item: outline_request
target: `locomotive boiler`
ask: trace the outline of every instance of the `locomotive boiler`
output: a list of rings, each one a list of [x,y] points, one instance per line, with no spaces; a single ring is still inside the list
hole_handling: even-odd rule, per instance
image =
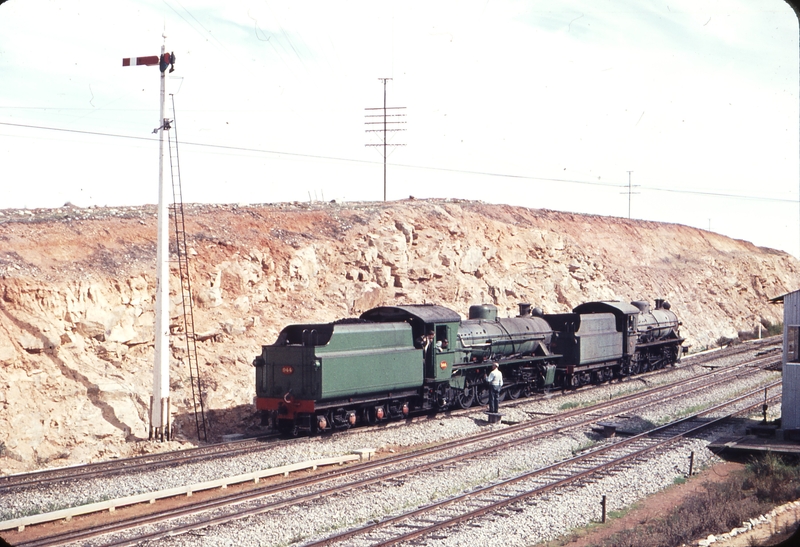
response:
[[[464,408],[489,402],[485,377],[492,362],[498,362],[505,377],[501,397],[515,398],[551,388],[574,388],[585,384],[603,382],[676,363],[680,355],[679,323],[666,302],[658,300],[653,311],[646,302],[590,302],[576,307],[572,313],[546,315],[522,303],[517,317],[498,318],[495,305],[471,305],[466,321],[450,308],[431,304],[376,307],[363,313],[359,318],[320,324],[290,325],[283,329],[274,344],[262,346],[262,353],[255,359],[257,406],[265,420],[282,431],[293,434],[347,428],[357,424],[402,418],[416,411],[437,411],[452,407]]]

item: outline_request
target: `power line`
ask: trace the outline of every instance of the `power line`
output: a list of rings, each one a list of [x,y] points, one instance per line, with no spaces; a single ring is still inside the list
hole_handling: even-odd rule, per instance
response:
[[[628,184],[585,181],[579,180],[493,172],[395,163],[396,167],[482,176],[487,176],[511,179],[575,184],[598,187],[626,188]],[[232,151],[280,155],[303,158],[327,160],[373,165],[378,162],[357,159],[282,151],[223,145],[206,143],[183,141],[181,146],[191,146]],[[762,201],[766,202],[798,204],[799,199],[778,198],[717,192],[638,185],[642,190],[658,192]],[[106,137],[157,142],[157,138],[59,128],[4,122],[0,122],[0,126],[7,126]]]
[[[206,33],[220,46],[228,53],[230,53],[223,43],[218,40],[209,29],[208,29],[185,7],[177,0],[174,0]],[[164,4],[168,6],[177,15],[202,37],[207,41],[209,40],[204,36],[202,32],[198,31],[192,23],[188,20],[177,10],[165,0],[162,0]]]
[[[308,73],[308,70],[303,59],[298,51],[295,47],[290,38],[288,33],[286,32],[277,16],[276,16],[274,11],[268,2],[265,1],[265,3],[270,12],[273,16],[281,32],[282,36],[283,36],[300,63]]]

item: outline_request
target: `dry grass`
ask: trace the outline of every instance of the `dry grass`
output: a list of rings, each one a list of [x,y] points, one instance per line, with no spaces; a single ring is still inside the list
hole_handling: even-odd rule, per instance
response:
[[[800,498],[800,466],[796,463],[789,463],[772,453],[751,461],[743,472],[733,474],[728,481],[708,484],[704,490],[690,496],[669,514],[631,529],[618,533],[604,541],[596,547],[640,547],[644,545],[655,547],[672,547],[683,544],[690,544],[694,539],[713,534],[721,534],[741,525],[744,521],[768,512],[775,506]]]

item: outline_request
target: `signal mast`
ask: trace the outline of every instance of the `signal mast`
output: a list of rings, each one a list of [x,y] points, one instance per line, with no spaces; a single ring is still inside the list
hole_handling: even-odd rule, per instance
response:
[[[157,253],[157,278],[155,328],[155,348],[153,380],[153,394],[151,398],[149,438],[162,441],[170,439],[169,359],[170,355],[169,340],[169,247],[168,243],[169,229],[168,198],[167,189],[164,184],[164,130],[170,128],[169,121],[165,117],[165,101],[166,93],[165,86],[167,66],[170,73],[174,71],[175,53],[166,53],[164,43],[162,43],[160,56],[123,58],[123,66],[145,66],[160,65],[160,117],[159,126],[153,132],[159,134],[159,183]]]

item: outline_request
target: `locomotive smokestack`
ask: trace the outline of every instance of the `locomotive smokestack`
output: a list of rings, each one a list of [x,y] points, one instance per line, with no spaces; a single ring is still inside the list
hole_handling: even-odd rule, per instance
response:
[[[520,303],[518,304],[519,308],[519,316],[522,317],[529,316],[531,313],[531,304],[527,303]]]
[[[665,299],[655,299],[655,309],[660,309],[664,308]],[[668,308],[669,307],[665,308],[668,309]]]

